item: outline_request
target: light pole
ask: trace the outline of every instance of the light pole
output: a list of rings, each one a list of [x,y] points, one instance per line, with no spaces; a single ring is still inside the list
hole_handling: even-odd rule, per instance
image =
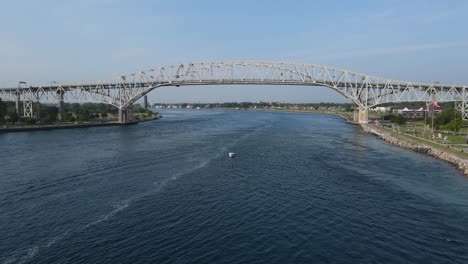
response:
[[[468,128],[467,126],[466,140],[466,144],[468,144]]]

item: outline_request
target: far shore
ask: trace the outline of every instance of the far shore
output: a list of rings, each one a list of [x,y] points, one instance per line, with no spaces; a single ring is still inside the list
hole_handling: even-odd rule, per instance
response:
[[[233,110],[237,110],[258,111],[273,111],[277,112],[296,113],[300,113],[319,114],[332,115],[340,117],[347,121],[351,123],[356,123],[354,122],[344,115],[340,113],[327,111],[313,110],[303,110],[283,109],[273,109],[253,108],[238,109],[230,108],[210,108],[213,109]],[[350,112],[342,112],[345,113],[352,113]]]

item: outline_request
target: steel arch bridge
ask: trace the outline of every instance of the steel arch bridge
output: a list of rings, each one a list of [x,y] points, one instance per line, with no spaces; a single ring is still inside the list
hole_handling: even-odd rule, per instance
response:
[[[360,111],[354,121],[367,122],[367,113],[369,108],[380,104],[393,102],[428,101],[436,98],[440,102],[459,101],[459,108],[462,112],[463,119],[468,119],[468,108],[466,104],[468,96],[467,86],[442,84],[438,83],[433,84],[393,80],[320,65],[284,62],[238,61],[224,61],[219,62],[198,62],[157,67],[150,69],[121,76],[112,80],[64,84],[55,83],[45,86],[30,86],[23,82],[17,87],[0,89],[0,99],[16,101],[16,108],[19,115],[21,100],[23,104],[23,116],[33,116],[33,103],[38,102],[45,102],[58,101],[60,119],[63,113],[63,104],[64,100],[76,102],[101,102],[116,106],[119,110],[119,122],[124,123],[130,122],[132,118],[132,104],[148,93],[157,88],[169,86],[208,85],[282,85],[323,86],[334,90],[354,103]]]

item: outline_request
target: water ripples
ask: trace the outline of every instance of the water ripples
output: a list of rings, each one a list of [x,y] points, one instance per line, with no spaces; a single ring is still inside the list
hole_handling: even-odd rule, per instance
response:
[[[257,113],[238,111],[173,111],[162,120],[125,128],[109,128],[69,131],[82,138],[81,144],[64,143],[72,152],[61,152],[64,162],[31,170],[21,169],[17,171],[7,165],[4,170],[18,179],[0,178],[4,185],[0,188],[1,236],[8,240],[0,242],[0,263],[116,263],[194,263],[280,263],[287,262],[310,263],[443,262],[463,263],[467,261],[468,211],[463,205],[468,199],[468,195],[461,191],[468,183],[449,165],[384,143],[333,117],[276,113]],[[32,144],[34,136],[40,138],[38,148],[47,141],[47,133],[33,134],[23,143]],[[37,166],[44,158],[31,155],[31,166]],[[232,151],[239,153],[236,159],[230,160],[225,156]],[[24,148],[21,137],[13,140],[20,150]],[[13,149],[9,151],[22,160],[29,159]],[[54,153],[53,145],[43,155]],[[59,139],[63,132],[52,135]]]

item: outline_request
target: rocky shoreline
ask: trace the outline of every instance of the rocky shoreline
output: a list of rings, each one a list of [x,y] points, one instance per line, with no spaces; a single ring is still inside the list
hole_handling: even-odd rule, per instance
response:
[[[462,158],[450,153],[442,151],[433,147],[422,144],[418,144],[408,141],[404,139],[393,136],[390,133],[376,129],[366,125],[362,125],[363,130],[380,138],[390,143],[399,147],[421,153],[425,153],[434,157],[441,160],[446,161],[455,166],[463,175],[468,177],[468,160]]]

